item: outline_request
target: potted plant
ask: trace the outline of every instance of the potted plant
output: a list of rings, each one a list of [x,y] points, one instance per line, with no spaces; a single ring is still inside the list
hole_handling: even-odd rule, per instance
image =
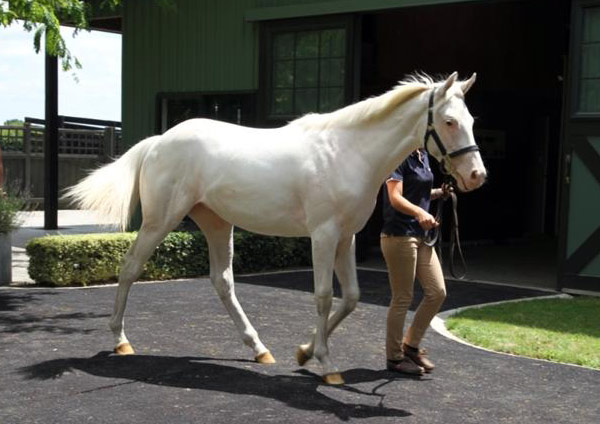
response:
[[[11,232],[17,228],[20,224],[20,218],[18,213],[25,204],[25,200],[17,195],[4,191],[0,187],[0,285],[5,285],[12,282],[12,259],[11,236]]]

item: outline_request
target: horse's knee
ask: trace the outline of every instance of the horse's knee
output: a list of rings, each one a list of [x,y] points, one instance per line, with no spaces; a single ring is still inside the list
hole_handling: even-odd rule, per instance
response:
[[[119,274],[119,283],[131,283],[136,280],[141,273],[143,269],[143,264],[141,264],[136,260],[130,257],[126,257],[121,267]]]
[[[356,307],[360,298],[360,293],[358,289],[356,290],[351,291],[344,296],[344,305],[345,309],[349,312],[353,311]]]
[[[333,295],[333,289],[327,290],[321,290],[315,291],[315,299],[317,307],[317,311],[319,315],[323,314],[328,313],[331,308]]]

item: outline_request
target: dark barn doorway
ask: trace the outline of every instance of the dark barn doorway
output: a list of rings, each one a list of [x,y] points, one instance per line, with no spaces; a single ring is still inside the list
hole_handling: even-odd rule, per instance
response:
[[[461,236],[467,246],[480,246],[474,252],[482,252],[481,246],[489,246],[493,250],[502,245],[532,256],[520,258],[524,264],[556,264],[556,255],[559,163],[563,96],[563,78],[568,46],[569,2],[557,0],[526,0],[501,2],[482,2],[407,8],[362,16],[360,98],[385,92],[405,75],[420,70],[434,76],[458,71],[462,79],[478,72],[478,81],[466,97],[470,112],[476,117],[475,133],[489,172],[489,182],[476,192],[461,195],[459,202]],[[367,259],[369,248],[377,247],[381,220],[381,211],[379,206],[359,238],[359,259]],[[551,275],[550,287],[556,287],[556,271],[546,267],[544,279]]]

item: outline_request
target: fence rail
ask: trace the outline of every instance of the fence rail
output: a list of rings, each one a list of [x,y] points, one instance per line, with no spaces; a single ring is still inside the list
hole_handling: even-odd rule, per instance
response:
[[[44,191],[44,128],[26,123],[22,126],[0,126],[0,145],[3,151],[5,183],[8,187],[17,187],[30,193],[31,201],[37,203],[43,203]],[[75,184],[91,170],[97,168],[100,164],[106,163],[119,154],[119,148],[121,137],[121,131],[111,127],[101,129],[59,129],[59,191]],[[61,203],[60,207],[68,206]]]

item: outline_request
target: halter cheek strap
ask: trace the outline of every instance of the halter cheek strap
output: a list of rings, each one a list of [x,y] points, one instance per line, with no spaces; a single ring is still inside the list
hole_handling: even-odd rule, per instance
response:
[[[435,90],[435,87],[431,92],[429,99],[428,108],[427,129],[424,138],[424,149],[430,154],[432,153],[428,147],[428,143],[431,137],[433,139],[441,155],[442,155],[441,166],[443,172],[447,173],[445,166],[445,162],[448,160],[467,153],[472,152],[479,151],[479,147],[475,144],[464,147],[448,153],[446,148],[434,127],[433,122],[433,111]]]

